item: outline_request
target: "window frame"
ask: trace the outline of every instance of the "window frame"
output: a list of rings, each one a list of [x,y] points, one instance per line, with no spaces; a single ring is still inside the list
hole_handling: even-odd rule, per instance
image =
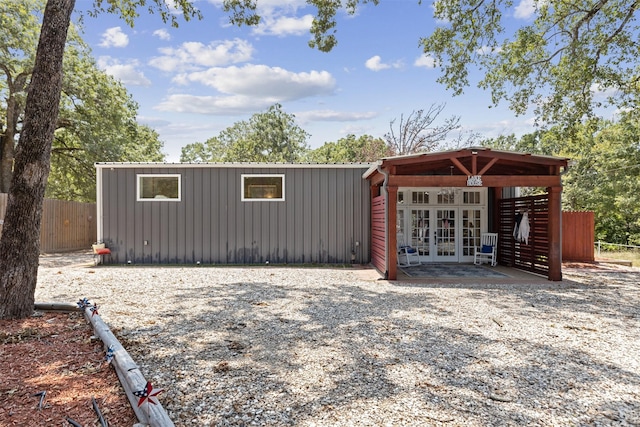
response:
[[[259,173],[255,174],[241,174],[241,184],[240,188],[241,192],[241,202],[284,202],[285,200],[286,189],[285,184],[286,183],[285,174],[278,174]],[[245,178],[281,178],[282,197],[278,198],[255,198],[245,197]]]
[[[152,174],[140,173],[136,175],[136,200],[140,202],[180,202],[182,199],[182,195],[181,174],[174,174],[154,173]],[[142,197],[142,187],[141,183],[143,178],[177,178],[177,186],[178,194],[177,198],[172,198],[168,197],[164,198],[158,198],[157,196],[153,198],[148,198]]]

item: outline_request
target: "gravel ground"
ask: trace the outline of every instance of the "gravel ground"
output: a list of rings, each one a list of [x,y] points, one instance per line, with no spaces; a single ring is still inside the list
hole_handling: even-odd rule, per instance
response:
[[[68,266],[53,257],[42,258],[35,301],[74,302],[84,297],[100,305],[100,313],[154,386],[166,389],[159,399],[177,426],[414,426],[418,425],[449,426],[567,426],[640,425],[640,270],[629,268],[564,268],[564,282],[535,281],[517,284],[384,282],[369,270],[352,269],[265,267],[256,268],[204,267],[92,267],[87,253]]]

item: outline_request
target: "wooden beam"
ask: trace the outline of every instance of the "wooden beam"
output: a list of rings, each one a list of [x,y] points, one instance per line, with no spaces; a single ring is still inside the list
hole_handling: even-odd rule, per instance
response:
[[[562,273],[561,269],[562,263],[562,245],[561,238],[562,222],[561,199],[562,187],[559,186],[547,188],[549,197],[548,216],[548,224],[549,254],[548,252],[549,268],[548,279],[552,281],[562,281]]]
[[[384,175],[378,172],[374,172],[374,173],[369,179],[371,185],[381,185],[384,181]]]
[[[456,158],[453,158],[452,156],[451,160],[458,169],[463,172],[464,175],[469,176],[473,174]]]
[[[498,160],[498,158],[494,158],[488,162],[478,174],[479,175],[484,175]]]
[[[435,161],[439,161],[445,159],[449,159],[453,157],[458,157],[463,150],[456,151],[448,151],[432,153],[424,153],[420,155],[402,156],[403,157],[390,158],[383,160],[383,166],[394,165],[402,166],[403,165],[421,163],[427,163]]]
[[[387,267],[387,280],[397,280],[397,255],[398,257],[396,228],[397,226],[397,198],[398,188],[394,186],[387,186],[387,222],[386,226],[387,240],[387,257],[386,261]]]
[[[394,175],[389,177],[388,185],[399,187],[467,187],[467,176],[427,175]],[[561,186],[561,181],[560,176],[532,175],[505,176],[484,175],[482,178],[482,187],[546,187]]]

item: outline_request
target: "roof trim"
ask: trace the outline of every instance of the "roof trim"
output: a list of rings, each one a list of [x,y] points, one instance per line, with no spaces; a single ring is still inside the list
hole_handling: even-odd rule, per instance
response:
[[[464,148],[439,151],[427,152],[403,155],[393,156],[382,158],[381,161],[386,161],[401,160],[421,157],[428,158],[434,156],[439,156],[456,153],[461,153],[461,154],[472,151],[483,152],[526,157],[533,159],[537,158],[544,159],[562,161],[566,161],[570,160],[569,158],[554,156],[528,153],[524,152],[503,150],[498,150],[486,147],[468,147]]]
[[[130,168],[166,168],[170,169],[185,168],[252,168],[285,169],[292,169],[296,168],[309,169],[322,168],[326,169],[331,168],[356,169],[369,168],[372,163],[331,163],[327,164],[317,163],[269,163],[247,162],[213,162],[191,163],[146,162],[100,162],[94,164],[96,169],[111,168],[125,169]]]

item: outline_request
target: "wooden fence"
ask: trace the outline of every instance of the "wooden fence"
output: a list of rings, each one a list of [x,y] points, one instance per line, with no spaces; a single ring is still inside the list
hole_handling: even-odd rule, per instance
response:
[[[563,261],[571,261],[592,262],[595,260],[594,251],[595,237],[594,212],[581,212],[566,211],[562,213],[562,255]]]
[[[64,252],[91,248],[91,244],[95,242],[97,237],[96,214],[96,205],[92,203],[83,203],[48,199],[44,200],[41,228],[40,243],[42,253]],[[7,202],[7,194],[0,194],[0,236],[2,231]]]

